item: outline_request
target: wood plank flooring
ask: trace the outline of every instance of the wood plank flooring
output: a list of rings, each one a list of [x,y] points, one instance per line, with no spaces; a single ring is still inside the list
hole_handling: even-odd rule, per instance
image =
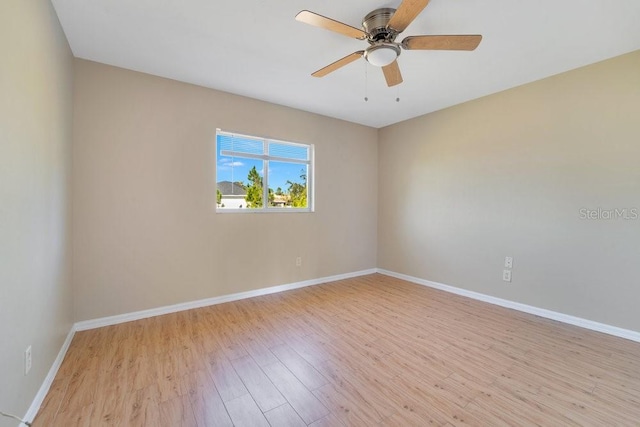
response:
[[[77,333],[33,426],[50,426],[338,426],[605,426],[640,425],[640,344],[456,296],[380,275],[372,275]]]

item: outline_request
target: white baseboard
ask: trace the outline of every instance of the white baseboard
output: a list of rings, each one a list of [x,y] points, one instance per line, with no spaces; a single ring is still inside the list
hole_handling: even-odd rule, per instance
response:
[[[62,363],[73,338],[75,333],[73,325],[70,331],[69,331],[65,340],[47,375],[23,419],[32,423],[36,416],[49,390]]]
[[[549,310],[528,305],[483,294],[411,276],[382,269],[377,269],[378,273],[421,285],[493,304],[546,318],[619,337],[638,342],[640,342],[640,332],[633,331],[585,319]]]
[[[337,275],[276,286],[238,293],[183,303],[106,317],[84,321],[77,322],[74,326],[76,331],[81,331],[157,316],[197,308],[209,306],[259,296],[310,286],[376,273],[377,269],[370,269],[361,271]]]

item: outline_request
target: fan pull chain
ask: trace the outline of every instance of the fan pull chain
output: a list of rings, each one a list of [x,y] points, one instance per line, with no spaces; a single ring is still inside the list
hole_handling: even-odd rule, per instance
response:
[[[396,98],[396,102],[400,102],[400,93],[399,95],[400,89],[400,85],[397,85],[396,88],[396,92],[397,90],[396,95],[397,95]]]
[[[368,64],[365,60],[364,62],[365,66],[365,92],[364,101],[367,102],[368,102]]]

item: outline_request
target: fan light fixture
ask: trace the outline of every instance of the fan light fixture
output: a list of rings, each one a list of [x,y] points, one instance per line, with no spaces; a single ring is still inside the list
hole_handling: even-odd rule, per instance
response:
[[[386,66],[394,62],[400,54],[400,49],[396,44],[381,42],[372,45],[367,48],[364,53],[364,56],[369,63],[375,66],[382,67]]]

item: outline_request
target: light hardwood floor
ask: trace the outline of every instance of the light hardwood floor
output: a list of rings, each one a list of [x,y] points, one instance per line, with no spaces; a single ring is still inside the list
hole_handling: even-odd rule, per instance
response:
[[[456,296],[380,275],[372,275],[77,333],[33,426],[308,426],[460,426],[467,425],[490,426],[542,425],[547,426],[592,426],[640,425],[640,344]]]

